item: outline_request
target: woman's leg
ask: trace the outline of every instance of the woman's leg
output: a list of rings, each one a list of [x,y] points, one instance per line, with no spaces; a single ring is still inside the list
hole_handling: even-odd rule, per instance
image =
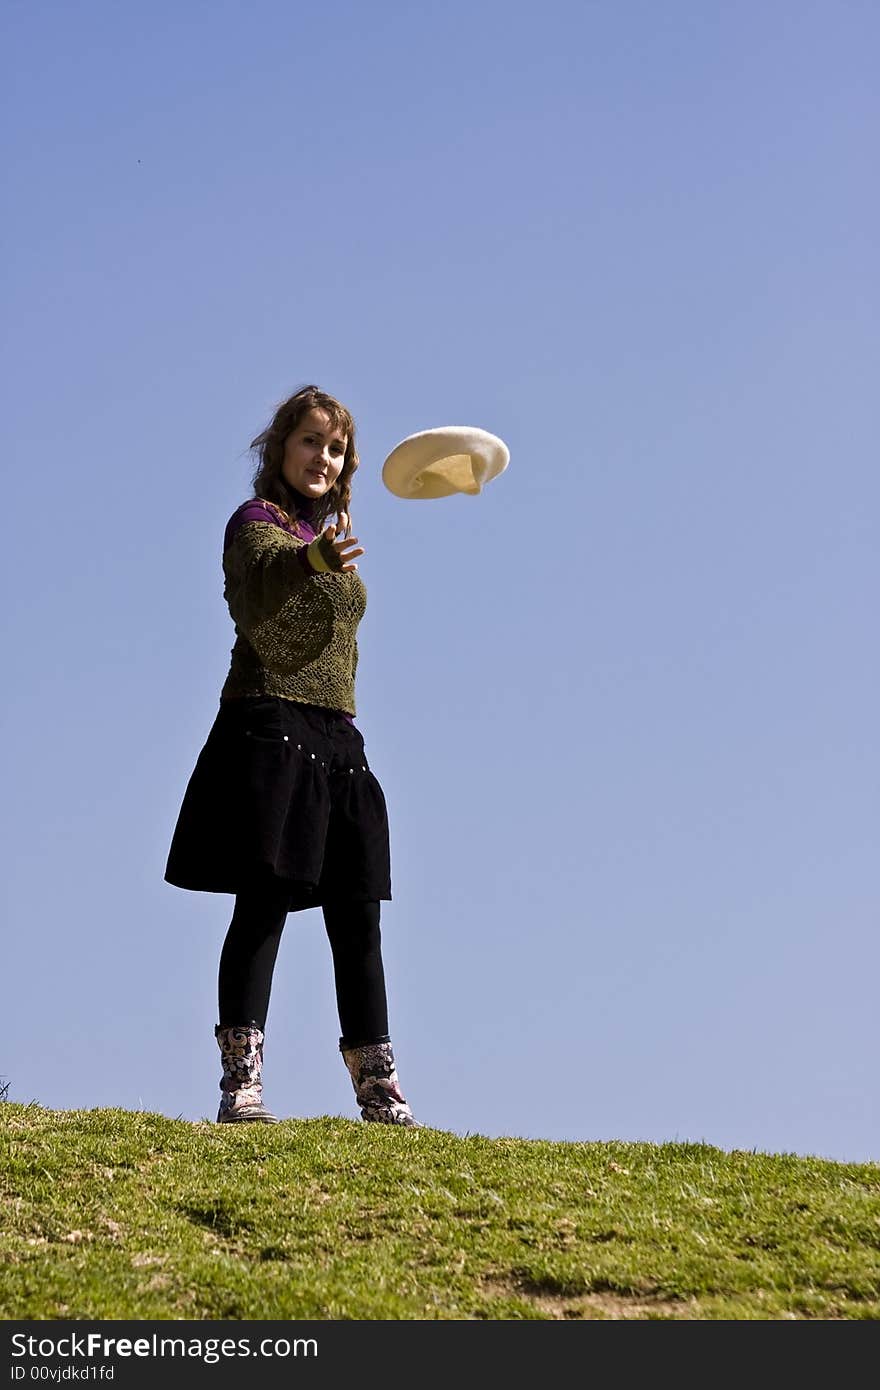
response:
[[[339,1046],[354,1088],[363,1120],[419,1128],[402,1092],[388,1031],[388,1016],[379,922],[380,906],[379,901],[326,904],[322,910],[333,955],[338,1009],[342,1035]]]
[[[323,914],[333,958],[337,1003],[343,1043],[346,1047],[388,1041],[388,1015],[384,971],[381,951],[380,902],[341,902],[324,904]]]
[[[270,879],[254,885],[236,895],[234,911],[221,953],[218,986],[220,1027],[226,1027],[255,1023],[262,1032],[265,1028],[275,962],[288,911],[289,889],[275,880]]]

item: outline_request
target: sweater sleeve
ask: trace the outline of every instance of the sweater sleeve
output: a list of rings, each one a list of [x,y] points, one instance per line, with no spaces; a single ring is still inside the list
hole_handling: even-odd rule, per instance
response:
[[[281,672],[297,671],[320,654],[333,634],[333,608],[325,586],[330,576],[315,575],[308,562],[306,542],[267,520],[247,520],[237,527],[223,557],[225,581],[224,594],[237,630],[250,642],[262,662],[270,669]]]

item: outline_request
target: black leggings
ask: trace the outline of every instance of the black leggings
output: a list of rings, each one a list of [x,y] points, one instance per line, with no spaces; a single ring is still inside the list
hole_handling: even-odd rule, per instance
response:
[[[274,966],[288,911],[289,891],[272,881],[239,893],[221,954],[218,986],[220,1027],[237,1026],[252,1022],[265,1030]],[[384,971],[381,953],[380,904],[376,902],[344,902],[324,906],[322,910],[333,957],[337,1004],[343,1043],[348,1047],[388,1040],[388,1019]]]

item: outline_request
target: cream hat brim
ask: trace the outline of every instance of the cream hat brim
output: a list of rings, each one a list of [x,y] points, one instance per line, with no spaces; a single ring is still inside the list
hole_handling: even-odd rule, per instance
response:
[[[464,426],[448,426],[420,432],[407,437],[388,454],[382,468],[382,481],[392,493],[404,499],[434,499],[459,493],[478,495],[486,483],[504,471],[509,461],[509,450],[500,438],[482,429]]]

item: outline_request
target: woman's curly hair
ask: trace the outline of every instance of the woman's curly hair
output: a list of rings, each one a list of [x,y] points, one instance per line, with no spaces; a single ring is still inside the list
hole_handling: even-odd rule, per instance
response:
[[[315,385],[306,385],[278,406],[268,427],[252,441],[250,448],[257,453],[258,463],[253,479],[254,495],[274,504],[291,523],[297,519],[296,499],[282,474],[285,442],[304,416],[312,409],[323,410],[329,417],[332,424],[347,439],[342,470],[334,483],[325,495],[315,500],[309,519],[317,533],[322,530],[328,517],[345,511],[349,516],[348,533],[351,533],[350,507],[351,481],[359,463],[355,442],[355,426],[352,416],[345,406]]]

